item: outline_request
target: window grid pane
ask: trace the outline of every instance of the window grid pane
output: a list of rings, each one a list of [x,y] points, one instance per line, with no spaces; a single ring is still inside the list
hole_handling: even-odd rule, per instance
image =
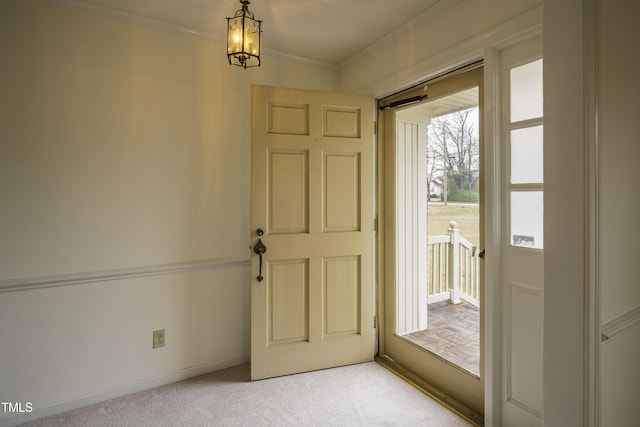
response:
[[[543,183],[543,127],[541,125],[524,128],[515,129],[510,132],[511,184],[539,183]]]
[[[543,249],[543,191],[511,191],[511,244],[515,246],[528,247]]]
[[[543,113],[542,58],[513,68],[509,71],[510,113],[509,121],[512,125],[517,122],[529,121],[526,126],[512,129],[508,132],[508,147],[510,159],[509,175],[510,231],[510,245],[539,249],[543,248],[543,137],[543,127],[542,123]]]
[[[541,117],[543,116],[543,106],[542,73],[543,71],[541,59],[510,69],[510,122],[516,122]]]

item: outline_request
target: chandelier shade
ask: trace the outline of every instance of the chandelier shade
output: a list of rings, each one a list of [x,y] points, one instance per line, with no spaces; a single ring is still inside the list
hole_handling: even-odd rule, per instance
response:
[[[227,56],[230,65],[236,65],[244,68],[260,66],[260,47],[261,25],[262,21],[255,19],[254,14],[247,8],[251,0],[239,0],[242,5],[242,9],[236,11],[234,17],[227,17]]]

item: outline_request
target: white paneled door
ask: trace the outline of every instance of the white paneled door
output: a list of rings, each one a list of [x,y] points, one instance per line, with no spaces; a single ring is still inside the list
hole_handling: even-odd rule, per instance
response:
[[[251,207],[252,258],[251,269],[251,368],[253,380],[373,360],[374,355],[374,255],[373,100],[367,97],[255,85],[252,90]]]

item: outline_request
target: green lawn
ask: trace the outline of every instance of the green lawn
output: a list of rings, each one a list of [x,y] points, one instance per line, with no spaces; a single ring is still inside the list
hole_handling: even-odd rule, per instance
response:
[[[456,221],[461,235],[475,245],[479,246],[479,208],[477,205],[473,206],[450,204],[446,205],[429,203],[427,215],[428,236],[446,235],[451,221]]]

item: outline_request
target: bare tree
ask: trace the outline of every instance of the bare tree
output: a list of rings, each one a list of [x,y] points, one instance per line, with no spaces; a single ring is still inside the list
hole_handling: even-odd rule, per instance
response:
[[[432,185],[435,181],[441,183],[441,180],[445,173],[445,171],[442,162],[438,156],[433,150],[427,149],[427,161],[426,165],[427,179],[427,186],[431,196],[432,190]]]
[[[428,161],[432,162],[432,174],[431,179],[436,176],[441,176],[448,183],[449,191],[457,189],[473,190],[479,177],[479,142],[477,126],[473,118],[477,113],[477,108],[470,108],[434,118],[429,125],[427,134],[428,152]]]

